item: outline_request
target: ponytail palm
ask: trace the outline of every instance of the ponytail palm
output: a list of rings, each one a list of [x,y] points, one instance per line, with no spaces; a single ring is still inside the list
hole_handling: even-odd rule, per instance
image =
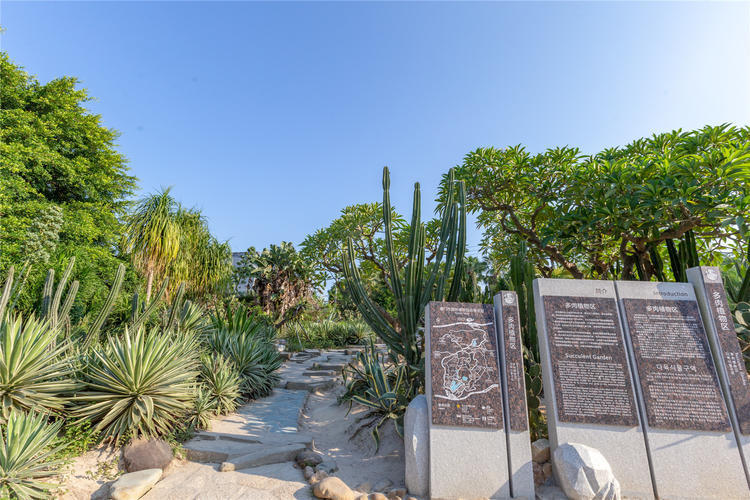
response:
[[[168,267],[177,257],[180,245],[180,225],[176,215],[178,204],[170,195],[170,189],[167,188],[156,194],[151,195],[139,201],[134,212],[129,216],[125,230],[124,239],[124,247],[126,252],[130,253],[135,266],[146,275],[147,282],[146,289],[146,301],[150,300],[154,277],[164,274]]]

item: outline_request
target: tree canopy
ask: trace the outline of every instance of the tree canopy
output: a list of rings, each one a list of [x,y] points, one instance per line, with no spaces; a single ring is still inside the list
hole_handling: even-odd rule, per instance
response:
[[[520,241],[527,243],[542,274],[547,275],[558,269],[576,278],[598,278],[649,279],[657,273],[654,252],[665,253],[665,242],[693,234],[707,263],[720,257],[716,250],[732,251],[747,230],[747,219],[750,212],[750,129],[721,125],[688,132],[679,130],[637,140],[624,147],[608,149],[593,155],[583,155],[578,148],[560,147],[534,155],[520,145],[503,149],[481,148],[469,153],[455,170],[457,178],[466,180],[468,207],[477,214],[478,223],[483,230],[482,249],[496,261],[506,262],[516,252]]]

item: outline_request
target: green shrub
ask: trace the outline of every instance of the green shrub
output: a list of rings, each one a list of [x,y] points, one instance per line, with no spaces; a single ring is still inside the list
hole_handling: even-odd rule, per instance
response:
[[[232,336],[226,344],[225,353],[234,364],[242,378],[241,385],[241,392],[246,396],[252,399],[267,396],[280,379],[276,371],[281,365],[281,359],[273,343],[262,337],[258,337],[246,333]]]
[[[74,415],[97,423],[95,429],[102,432],[103,437],[118,439],[127,436],[137,437],[167,434],[191,410],[198,365],[198,347],[192,336],[167,334],[155,330],[148,333],[141,329],[133,333],[126,329],[122,337],[111,337],[106,345],[93,351],[91,360],[82,373],[87,390],[76,397],[76,402],[80,404]]]
[[[54,445],[61,422],[48,425],[46,416],[35,413],[27,413],[11,410],[8,415],[6,424],[0,427],[0,498],[37,499],[50,498],[50,491],[55,485],[40,480],[54,476],[60,463],[50,458],[62,448]]]
[[[221,354],[201,356],[201,379],[209,398],[210,407],[218,414],[222,415],[233,412],[236,408],[241,396],[240,392],[241,378],[233,364]]]
[[[340,321],[325,320],[317,322],[301,322],[289,325],[285,331],[285,335],[287,343],[287,349],[291,351],[297,351],[309,348],[328,349],[345,347],[349,345],[360,345],[365,344],[374,337],[371,329],[365,322],[353,320]]]
[[[0,421],[7,417],[7,412],[13,408],[25,411],[32,409],[62,413],[67,396],[77,387],[72,381],[70,365],[64,356],[67,349],[67,344],[56,345],[58,330],[50,328],[47,322],[38,320],[32,316],[24,321],[21,316],[8,316],[0,321],[0,409]]]

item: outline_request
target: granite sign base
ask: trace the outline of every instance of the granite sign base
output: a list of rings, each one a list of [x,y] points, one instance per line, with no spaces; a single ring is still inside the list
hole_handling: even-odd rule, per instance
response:
[[[451,500],[481,498],[496,499],[511,498],[510,489],[506,435],[503,425],[502,400],[493,308],[485,305],[432,302],[427,306],[425,314],[426,366],[426,394],[428,405],[429,439],[429,497],[433,500]]]
[[[750,387],[742,353],[736,334],[733,321],[721,275],[720,269],[715,267],[695,267],[687,270],[688,281],[694,286],[717,371],[727,405],[736,440],[738,444],[747,481],[750,488],[750,471],[747,466],[750,455]]]
[[[534,295],[549,435],[552,452],[563,443],[580,443],[596,449],[606,458],[620,484],[624,497],[648,499],[655,498],[640,414],[635,403],[634,386],[618,313],[614,283],[610,281],[538,279],[534,281]]]
[[[644,415],[643,421],[656,491],[660,499],[724,499],[750,498],[750,494],[735,438],[730,426],[692,285],[685,283],[668,283],[617,281],[616,286],[620,310],[624,321],[627,347],[634,362],[635,390]]]
[[[494,297],[496,331],[498,335],[499,358],[501,362],[501,368],[505,416],[511,494],[513,498],[535,498],[535,492],[528,417],[523,359],[523,355],[517,294],[512,291],[504,291]]]

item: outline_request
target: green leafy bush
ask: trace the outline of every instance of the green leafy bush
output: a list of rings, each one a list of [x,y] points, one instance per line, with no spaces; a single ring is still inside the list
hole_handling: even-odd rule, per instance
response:
[[[24,321],[22,316],[9,316],[0,321],[0,421],[7,417],[7,412],[13,408],[25,411],[32,409],[62,413],[68,395],[76,388],[76,384],[72,382],[70,365],[65,357],[67,349],[66,344],[56,345],[58,331],[49,327],[48,323],[31,317]]]
[[[50,498],[50,492],[56,485],[41,480],[54,476],[59,462],[51,459],[54,454],[60,451],[61,446],[53,446],[62,422],[47,425],[47,416],[35,413],[27,413],[11,410],[4,425],[0,426],[0,498],[37,499]]]
[[[94,349],[91,358],[82,375],[87,389],[75,398],[79,406],[74,415],[97,422],[95,429],[102,432],[103,437],[117,439],[127,436],[148,436],[166,434],[191,410],[198,365],[198,346],[192,336],[167,334],[155,330],[148,333],[141,329],[134,333],[126,330],[121,337],[111,337],[103,347]]]
[[[349,345],[359,345],[364,344],[375,337],[371,329],[365,322],[352,320],[342,321],[323,320],[318,322],[301,322],[288,325],[285,329],[284,335],[286,339],[288,350],[297,351],[307,348],[329,349],[345,347]]]

